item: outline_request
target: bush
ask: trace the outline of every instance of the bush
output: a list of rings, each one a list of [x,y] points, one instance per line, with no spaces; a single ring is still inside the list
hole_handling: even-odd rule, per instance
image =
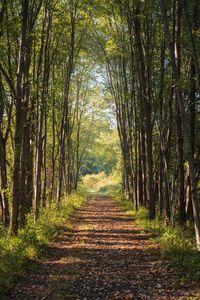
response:
[[[34,221],[33,214],[29,214],[27,217],[27,224],[24,228],[20,230],[17,237],[10,236],[6,230],[2,231],[0,237],[0,292],[7,288],[12,284],[16,277],[23,273],[25,267],[28,261],[38,258],[41,254],[43,250],[50,240],[58,233],[60,226],[64,224],[66,220],[72,213],[76,208],[80,207],[85,200],[87,196],[83,190],[77,194],[73,194],[67,198],[63,199],[63,207],[58,211],[55,204],[53,204],[50,209],[41,209],[39,218],[36,224]]]

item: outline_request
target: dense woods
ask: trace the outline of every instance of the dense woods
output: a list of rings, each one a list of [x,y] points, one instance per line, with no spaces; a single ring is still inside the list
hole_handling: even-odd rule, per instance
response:
[[[199,43],[199,6],[198,1],[114,1],[107,9],[107,15],[101,15],[98,28],[95,33],[100,52],[104,57],[107,75],[107,86],[115,105],[115,110],[123,160],[123,185],[125,196],[134,201],[135,209],[141,206],[147,206],[150,220],[159,215],[166,224],[186,226],[188,220],[194,222],[197,243],[198,249],[200,244],[200,230],[198,202],[199,160],[199,138],[198,134],[199,126],[199,59],[198,55]]]
[[[30,212],[33,206],[35,221],[38,217],[40,207],[48,207],[56,198],[58,209],[61,205],[63,194],[70,194],[72,190],[76,189],[79,178],[79,171],[86,146],[90,144],[91,124],[94,119],[90,101],[91,89],[95,94],[91,77],[92,62],[86,60],[83,41],[86,34],[86,22],[83,16],[85,11],[78,1],[57,2],[53,1],[3,1],[1,5],[1,145],[1,202],[3,214],[3,221],[6,227],[10,224],[12,234],[16,234],[19,228],[25,224],[26,214]]]
[[[124,195],[133,202],[136,210],[141,206],[148,207],[149,219],[161,218],[166,225],[178,224],[184,228],[190,224],[194,224],[197,246],[200,250],[199,187],[200,171],[199,100],[200,76],[199,69],[200,33],[199,24],[200,5],[198,0],[155,0],[143,1],[115,0],[111,1],[67,0],[63,1],[45,0],[35,0],[9,1],[3,0],[0,5],[0,161],[2,222],[6,227],[10,226],[10,232],[15,235],[26,222],[26,215],[33,210],[36,222],[41,208],[48,208],[56,200],[58,210],[62,205],[62,198],[76,190],[81,176],[91,172],[105,171],[109,173],[121,163],[122,186]],[[111,138],[116,126],[121,150],[120,159],[114,143],[108,143],[105,149],[105,135]],[[91,153],[102,148],[101,156],[108,160],[98,159]],[[104,137],[98,141],[96,149],[94,143],[102,129]]]

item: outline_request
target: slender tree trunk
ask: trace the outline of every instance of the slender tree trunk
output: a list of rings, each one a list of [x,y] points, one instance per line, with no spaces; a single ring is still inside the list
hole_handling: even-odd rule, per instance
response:
[[[139,205],[143,206],[144,205],[144,201],[143,186],[143,182],[142,165],[142,158],[141,143],[140,132],[138,132],[138,179],[137,183],[138,183],[137,189],[138,195],[138,201]]]
[[[54,199],[55,187],[55,168],[55,154],[56,140],[55,123],[55,96],[53,93],[52,98],[52,140],[53,138],[52,145],[51,159],[52,169],[51,187],[50,198],[50,202]],[[52,77],[52,81],[54,81],[54,67],[53,65]]]
[[[3,217],[3,222],[5,227],[9,226],[10,218],[9,206],[8,187],[7,171],[6,152],[6,141],[1,136],[0,138],[0,162],[1,180],[1,191],[2,189],[1,195],[2,199]]]
[[[45,208],[47,204],[46,202],[47,184],[47,109],[45,106],[44,119],[44,151],[43,149],[44,155],[43,154],[44,158],[43,165],[44,173],[43,186],[42,203],[42,207]]]
[[[185,196],[184,185],[185,181],[184,174],[184,169],[183,150],[183,145],[182,128],[182,124],[179,109],[177,106],[177,119],[176,123],[177,127],[177,151],[178,171],[178,195],[179,215],[179,223],[181,226],[185,225],[186,220],[185,209]]]
[[[9,189],[8,183],[7,170],[6,151],[6,147],[8,136],[9,129],[6,130],[6,134],[4,136],[3,129],[3,119],[5,111],[4,94],[3,90],[2,77],[0,72],[0,166],[1,186],[1,198],[2,214],[4,226],[7,227],[9,224],[10,219],[9,204],[8,187]],[[8,129],[10,125],[10,118],[8,118]]]
[[[177,130],[177,148],[178,170],[178,193],[179,215],[179,221],[180,225],[185,225],[186,220],[185,211],[185,204],[184,183],[184,168],[183,147],[182,121],[178,105],[178,99],[176,100],[177,106],[176,108],[177,112],[176,120]],[[176,66],[179,79],[181,78],[181,56],[180,49],[181,27],[181,19],[182,9],[180,1],[175,0],[175,18],[174,23],[175,31],[174,29],[175,35],[175,39],[174,37],[175,42],[174,49],[175,53]],[[181,94],[179,89],[177,92],[176,90],[176,97],[181,97]]]

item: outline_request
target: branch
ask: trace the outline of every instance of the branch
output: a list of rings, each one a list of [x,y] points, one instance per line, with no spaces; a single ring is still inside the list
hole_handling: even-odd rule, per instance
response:
[[[14,85],[12,81],[4,68],[0,62],[0,70],[6,81],[9,86],[11,93],[14,97],[15,99],[16,97],[16,93]]]

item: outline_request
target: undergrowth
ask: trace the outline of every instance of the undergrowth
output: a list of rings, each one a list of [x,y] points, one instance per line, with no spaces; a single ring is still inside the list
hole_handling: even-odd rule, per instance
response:
[[[34,221],[33,214],[29,214],[27,218],[27,224],[24,229],[19,230],[18,237],[10,236],[6,230],[1,230],[0,235],[0,294],[10,287],[16,278],[17,277],[22,274],[30,261],[38,258],[42,255],[43,251],[47,245],[58,233],[61,227],[66,221],[68,217],[72,214],[74,210],[82,205],[86,198],[86,193],[82,191],[72,195],[63,199],[63,204],[61,209],[57,210],[55,202],[52,204],[50,209],[42,209],[40,212],[40,216],[36,224]]]
[[[137,211],[134,210],[134,206],[132,202],[121,197],[115,197],[118,204],[129,216],[134,217],[136,223],[144,230],[151,233],[161,246],[162,254],[163,258],[168,258],[174,262],[178,266],[182,267],[189,272],[192,278],[199,280],[200,278],[200,253],[196,250],[195,243],[194,231],[190,228],[184,230],[177,226],[173,227],[164,225],[162,221],[158,219],[152,220],[148,220],[148,212],[146,208],[141,208]]]

